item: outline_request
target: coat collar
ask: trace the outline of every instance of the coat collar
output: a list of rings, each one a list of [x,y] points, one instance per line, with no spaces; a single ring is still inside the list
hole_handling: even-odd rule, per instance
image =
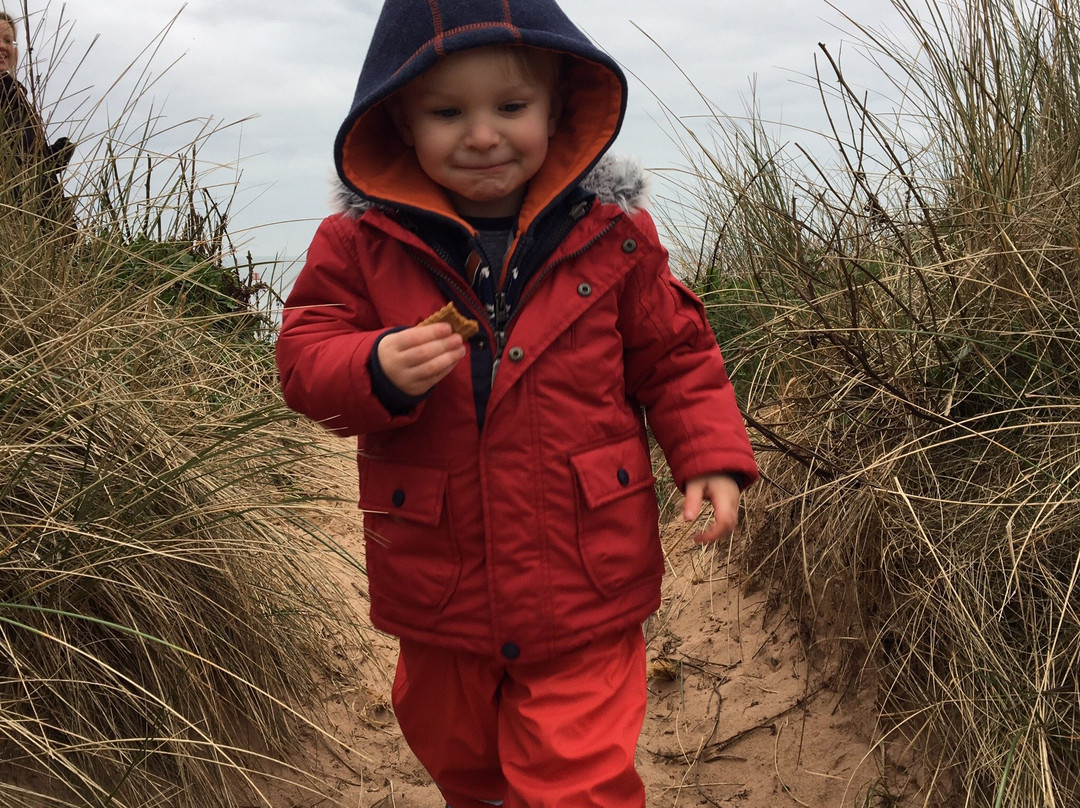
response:
[[[648,206],[650,178],[640,162],[632,158],[606,155],[598,163],[581,181],[582,189],[595,195],[599,202],[618,205],[624,212],[632,214]],[[376,205],[339,180],[333,186],[330,203],[332,212],[344,214],[352,218],[359,218],[362,214]]]

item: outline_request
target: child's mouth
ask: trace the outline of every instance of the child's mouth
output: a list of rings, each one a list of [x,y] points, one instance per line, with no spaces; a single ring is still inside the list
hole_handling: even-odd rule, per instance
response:
[[[482,165],[471,165],[461,166],[464,170],[475,173],[492,173],[503,169],[510,163],[507,161],[506,161]]]

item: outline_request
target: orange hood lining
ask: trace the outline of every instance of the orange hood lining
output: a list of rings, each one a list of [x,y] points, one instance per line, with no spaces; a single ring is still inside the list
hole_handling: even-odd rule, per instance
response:
[[[567,92],[556,133],[551,140],[545,162],[531,182],[519,216],[519,233],[524,232],[535,217],[566,189],[578,181],[609,147],[619,129],[623,111],[623,86],[618,76],[603,65],[574,56],[566,79]],[[423,172],[412,149],[402,141],[386,109],[384,100],[371,108],[356,121],[342,144],[342,169],[344,176],[363,196],[375,201],[433,212],[457,221],[468,230],[473,230],[454,210],[446,193]]]

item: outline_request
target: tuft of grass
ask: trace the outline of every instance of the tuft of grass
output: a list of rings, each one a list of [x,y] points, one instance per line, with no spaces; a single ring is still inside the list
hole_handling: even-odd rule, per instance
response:
[[[11,176],[0,177],[0,235],[6,246],[0,278],[0,804],[14,808],[50,806],[196,806],[210,808],[268,803],[270,793],[285,786],[330,800],[298,755],[301,740],[320,737],[318,709],[343,664],[335,654],[335,638],[366,646],[328,572],[332,554],[356,565],[318,528],[327,506],[319,461],[327,452],[316,429],[301,422],[279,402],[272,357],[271,324],[250,267],[239,266],[228,238],[228,209],[197,180],[193,144],[172,155],[151,154],[152,127],[122,154],[116,128],[96,136],[68,184],[69,205],[31,205]],[[176,181],[157,182],[162,170]]]
[[[1077,3],[896,3],[916,48],[856,25],[862,49],[900,95],[894,109],[877,112],[824,45],[815,79],[830,125],[818,146],[781,145],[757,114],[746,123],[717,117],[718,145],[695,141],[687,153],[700,180],[700,205],[709,230],[687,271],[704,290],[756,439],[766,483],[751,495],[766,512],[767,528],[750,537],[743,560],[755,575],[785,589],[831,663],[855,673],[870,665],[882,681],[883,733],[916,739],[930,770],[927,800],[962,805],[1065,806],[1080,800],[1080,301],[1080,46]]]

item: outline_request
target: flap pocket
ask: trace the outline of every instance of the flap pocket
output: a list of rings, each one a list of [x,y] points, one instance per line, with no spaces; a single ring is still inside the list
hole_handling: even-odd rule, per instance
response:
[[[635,435],[628,438],[576,454],[570,459],[587,506],[592,509],[606,505],[630,494],[652,486],[654,482],[649,455],[639,436]]]
[[[359,463],[359,485],[360,493],[359,506],[362,510],[383,513],[389,516],[416,522],[434,527],[441,522],[449,473],[444,469],[431,468],[361,457]]]

